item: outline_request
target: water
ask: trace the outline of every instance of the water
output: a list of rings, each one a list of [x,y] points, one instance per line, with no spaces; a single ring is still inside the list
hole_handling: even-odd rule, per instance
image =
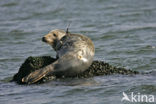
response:
[[[156,0],[89,0],[24,0],[1,0],[0,3],[0,104],[53,104],[105,104],[116,104],[129,103],[127,102],[121,102],[122,94],[123,91],[129,94],[131,92],[146,94],[152,94],[156,96],[156,82],[155,78],[156,72],[156,10]],[[71,21],[70,31],[74,33],[81,33],[87,35],[93,40],[96,50],[95,59],[106,61],[113,65],[143,72],[153,71],[153,73],[148,75],[118,75],[102,76],[85,79],[73,79],[59,80],[39,85],[32,85],[28,86],[18,85],[16,83],[8,81],[18,70],[20,66],[28,56],[39,56],[48,55],[55,56],[56,53],[47,45],[41,41],[41,37],[43,36],[51,30],[56,28],[65,29]]]

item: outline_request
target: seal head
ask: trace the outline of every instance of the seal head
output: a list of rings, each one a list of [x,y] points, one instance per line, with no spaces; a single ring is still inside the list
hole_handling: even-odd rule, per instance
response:
[[[53,49],[56,50],[56,44],[58,44],[58,43],[63,36],[65,36],[66,33],[62,30],[58,29],[53,30],[51,31],[42,38],[42,41],[47,43],[52,46]]]

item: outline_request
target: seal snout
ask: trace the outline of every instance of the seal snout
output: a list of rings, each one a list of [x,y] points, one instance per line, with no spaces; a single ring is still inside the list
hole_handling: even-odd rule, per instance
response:
[[[43,42],[47,42],[46,37],[43,37],[42,40]]]

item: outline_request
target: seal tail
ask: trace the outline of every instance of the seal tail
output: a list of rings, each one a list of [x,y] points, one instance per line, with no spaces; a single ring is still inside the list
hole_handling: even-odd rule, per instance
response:
[[[53,63],[52,65],[49,65],[41,69],[35,71],[31,73],[27,76],[23,78],[22,77],[22,82],[25,83],[30,84],[34,83],[38,81],[50,73],[52,73],[54,69],[53,67]]]

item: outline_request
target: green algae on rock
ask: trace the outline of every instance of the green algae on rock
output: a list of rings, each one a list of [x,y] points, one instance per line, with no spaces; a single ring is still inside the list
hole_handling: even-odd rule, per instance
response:
[[[93,61],[92,65],[85,71],[84,72],[77,75],[71,78],[86,78],[90,77],[103,75],[118,74],[122,74],[126,75],[131,74],[137,74],[140,72],[124,69],[126,68],[118,68],[108,64],[103,61],[95,61],[97,60]],[[22,81],[22,78],[26,76],[32,72],[39,69],[44,67],[54,62],[55,60],[56,62],[56,59],[49,56],[41,56],[39,57],[28,57],[22,65],[19,70],[17,74],[14,75],[13,80],[14,81],[15,81],[20,84],[22,84],[21,79]],[[57,78],[64,78],[64,76],[60,76],[50,75],[52,76],[47,76],[41,79],[38,83],[42,83],[48,81],[53,80]]]

